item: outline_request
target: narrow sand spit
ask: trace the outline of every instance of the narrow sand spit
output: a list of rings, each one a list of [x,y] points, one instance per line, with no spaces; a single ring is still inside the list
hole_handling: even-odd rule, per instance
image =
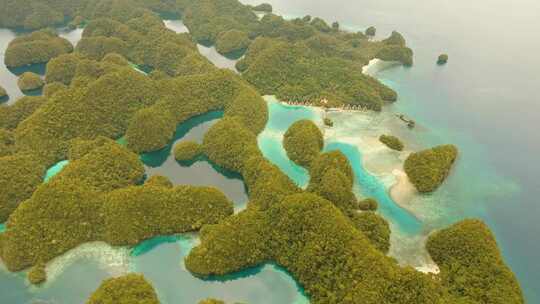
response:
[[[392,170],[392,174],[396,177],[396,183],[390,187],[390,195],[393,200],[402,207],[408,210],[412,210],[411,209],[410,203],[414,196],[418,194],[418,192],[407,176],[406,173],[398,169]]]

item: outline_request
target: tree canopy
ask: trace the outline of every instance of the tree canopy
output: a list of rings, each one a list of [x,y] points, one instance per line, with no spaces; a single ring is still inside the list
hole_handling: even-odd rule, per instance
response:
[[[33,64],[46,63],[51,59],[63,54],[69,53],[73,51],[73,47],[69,41],[60,37],[53,30],[41,30],[20,36],[11,41],[6,49],[4,61],[7,67],[19,67]]]
[[[420,192],[431,192],[436,190],[444,181],[448,175],[458,155],[458,150],[456,146],[452,145],[443,145],[411,154],[406,160],[404,164],[405,171],[411,181]]]

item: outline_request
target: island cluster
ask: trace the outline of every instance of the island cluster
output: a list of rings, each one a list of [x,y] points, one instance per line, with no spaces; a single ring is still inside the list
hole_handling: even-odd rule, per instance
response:
[[[23,90],[43,87],[43,95],[23,97],[11,105],[0,107],[0,222],[6,222],[6,231],[0,234],[0,257],[9,271],[27,270],[30,283],[39,284],[47,280],[46,263],[86,242],[101,241],[118,246],[133,246],[152,237],[199,231],[200,242],[185,259],[186,268],[199,277],[222,275],[272,261],[287,269],[304,289],[312,303],[512,304],[524,302],[519,283],[502,258],[493,234],[481,220],[466,220],[430,235],[425,246],[441,272],[429,275],[401,265],[388,255],[391,231],[389,223],[377,211],[378,201],[368,198],[358,199],[353,192],[354,176],[349,159],[340,151],[323,151],[325,143],[320,127],[307,120],[295,122],[286,132],[282,143],[290,160],[309,171],[309,185],[303,190],[263,155],[256,140],[268,121],[268,107],[261,95],[275,95],[283,101],[306,101],[323,106],[359,105],[380,112],[384,105],[397,100],[397,93],[374,78],[363,74],[361,68],[374,58],[413,65],[413,54],[402,35],[394,31],[387,39],[375,40],[375,27],[362,32],[344,31],[337,22],[329,24],[320,18],[309,16],[288,20],[272,13],[271,5],[247,6],[235,0],[5,0],[0,13],[0,26],[29,30],[9,44],[4,64],[13,67],[46,62],[45,78],[23,73],[19,84]],[[241,175],[250,199],[246,209],[234,214],[233,203],[217,188],[173,184],[165,177],[146,178],[140,154],[165,148],[173,138],[177,126],[195,116],[218,110],[225,115],[206,132],[202,143],[184,142],[174,148],[175,159],[183,163],[203,156],[216,165]],[[429,194],[443,184],[458,156],[457,146],[446,145],[410,154],[403,167],[418,191]],[[105,281],[86,303],[160,303],[156,292],[141,275],[131,274]],[[198,52],[196,44],[215,45],[218,52],[231,57],[244,56],[237,62],[238,73],[217,68]],[[60,25],[84,26],[83,38],[75,47],[48,28]],[[181,17],[191,33],[178,34],[164,27],[163,15]],[[45,170],[62,160],[70,160],[62,171],[44,183]],[[379,140],[393,150],[402,151],[405,145],[395,136],[383,135]],[[224,303],[213,298],[200,303]],[[260,19],[255,12],[265,12]]]

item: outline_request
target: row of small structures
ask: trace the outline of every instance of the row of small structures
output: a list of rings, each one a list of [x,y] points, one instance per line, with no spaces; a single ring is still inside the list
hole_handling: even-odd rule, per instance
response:
[[[370,110],[370,108],[366,106],[360,105],[343,105],[339,108],[333,107],[335,108],[329,108],[325,106],[329,103],[327,99],[323,99],[316,105],[322,105],[326,111],[337,111],[341,110],[350,111],[357,111],[366,112]],[[407,127],[414,128],[416,124],[414,120],[408,118],[403,114],[396,114],[396,116],[402,121],[406,123]],[[314,106],[314,103],[310,101],[285,101],[283,102],[289,105],[302,106]]]

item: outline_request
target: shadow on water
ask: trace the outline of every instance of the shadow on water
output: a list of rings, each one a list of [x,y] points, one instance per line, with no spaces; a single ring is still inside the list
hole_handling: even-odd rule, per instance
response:
[[[273,263],[267,263],[222,276],[199,277],[188,271],[184,264],[184,259],[198,242],[198,237],[195,233],[172,236],[161,236],[146,241],[136,246],[131,253],[135,261],[135,271],[143,273],[155,286],[162,303],[194,303],[208,297],[220,298],[228,302],[241,302],[267,304],[276,303],[310,303],[302,287],[295,281],[287,270]],[[182,262],[178,265],[179,256]]]
[[[171,154],[172,148],[177,141],[185,136],[194,128],[204,123],[209,122],[213,120],[219,119],[223,117],[223,111],[213,111],[205,114],[199,115],[189,119],[186,121],[178,125],[175,133],[173,138],[167,146],[160,150],[148,153],[141,154],[141,159],[145,165],[149,167],[156,168],[162,166]]]
[[[19,76],[26,72],[32,72],[42,76],[45,75],[46,71],[46,64],[44,63],[42,64],[35,64],[19,67],[14,68],[8,67],[7,69],[13,74],[17,76]]]
[[[206,186],[216,187],[223,192],[228,199],[234,202],[235,210],[239,211],[245,208],[248,200],[247,189],[242,177],[240,174],[226,169],[209,160],[204,154],[190,161],[177,162],[173,154],[172,150],[175,144],[182,141],[192,140],[201,143],[208,129],[221,118],[223,117],[223,111],[213,111],[205,114],[194,117],[178,125],[174,137],[166,147],[158,151],[142,154],[141,159],[145,165],[145,169],[147,177],[159,175],[169,178],[173,185],[183,185]]]

